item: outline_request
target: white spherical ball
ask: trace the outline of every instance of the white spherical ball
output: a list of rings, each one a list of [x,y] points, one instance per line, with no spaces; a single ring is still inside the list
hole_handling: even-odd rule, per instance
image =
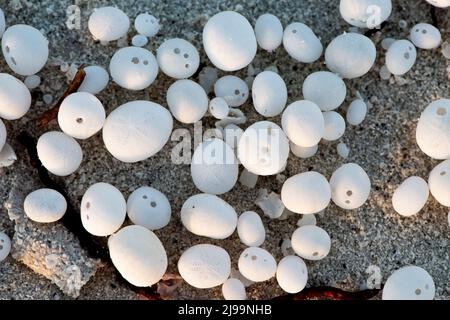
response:
[[[274,258],[271,253],[264,249],[257,247],[249,247],[244,250],[241,254],[238,261],[238,268],[241,274],[247,279],[254,282],[262,282],[268,280],[274,276],[276,272],[277,266],[276,262]]]
[[[234,107],[240,106],[246,102],[248,98],[249,94],[249,89],[245,81],[235,76],[227,75],[217,80],[214,86],[214,92],[217,97],[221,97],[225,99],[229,106]]]
[[[339,107],[344,101],[347,93],[346,86],[343,80],[335,74],[327,71],[321,71],[310,74],[304,81],[302,89],[304,98],[318,105],[322,111],[330,111]]]
[[[436,200],[441,204],[447,207],[450,207],[450,159],[442,162],[433,169],[430,173],[428,181],[429,188],[431,193]]]
[[[257,75],[253,82],[252,89],[252,95],[254,107],[258,113],[266,117],[273,117],[280,114],[286,106],[287,98],[287,88],[283,79],[276,73],[272,71],[263,71]]]
[[[99,93],[107,87],[109,80],[109,75],[107,71],[103,67],[97,66],[89,66],[84,69],[86,75],[83,81],[78,90],[78,92],[87,92],[95,95]]]
[[[15,120],[20,118],[25,115],[28,111],[30,107],[31,103],[31,96],[30,92],[23,82],[11,75],[4,73],[0,73],[0,117],[7,120]]]
[[[24,201],[24,211],[28,218],[36,222],[43,223],[50,223],[55,222],[62,218],[65,213],[67,209],[67,202],[62,194],[55,190],[46,188],[42,188],[29,193],[26,197]]]
[[[116,51],[111,59],[109,68],[112,79],[120,86],[126,89],[133,90],[141,90],[150,86],[156,78],[158,73],[158,64],[156,59],[152,53],[144,48],[134,47],[125,47]]]
[[[441,44],[442,38],[439,29],[430,24],[426,23],[419,23],[412,27],[410,34],[410,38],[413,44],[417,47],[423,49],[433,49],[437,48]]]
[[[232,278],[230,278],[224,282],[222,286],[222,293],[224,297],[225,300],[246,300],[247,298],[245,287],[243,283],[238,279]]]
[[[329,183],[324,176],[319,173],[312,171],[306,172],[295,175],[287,179],[282,186],[281,195],[281,199],[286,208],[293,212],[304,214],[313,214],[321,211],[327,207],[331,198],[331,192]]]
[[[297,145],[292,142],[290,142],[290,149],[293,154],[297,157],[305,159],[308,158],[312,157],[317,153],[318,149],[318,145],[315,145],[311,147],[302,147]]]
[[[412,68],[415,63],[417,55],[416,49],[414,45],[410,41],[406,40],[398,40],[393,43],[389,48],[386,54],[386,66],[391,73],[395,75],[402,75],[408,72]]]
[[[103,127],[103,140],[108,151],[117,159],[124,162],[136,162],[144,160],[152,156],[161,150],[169,139],[172,131],[173,121],[169,111],[158,104],[148,101],[133,101],[124,104],[112,111],[107,118]]]
[[[271,14],[266,13],[258,17],[256,21],[255,28],[255,33],[257,42],[260,47],[269,52],[273,51],[279,47],[282,42],[283,38],[283,27],[279,19],[275,16]]]
[[[366,116],[367,112],[367,105],[364,101],[360,99],[357,99],[353,101],[352,102],[347,110],[346,118],[348,123],[352,125],[356,126],[362,123],[364,120]]]
[[[132,45],[136,47],[142,47],[148,44],[148,38],[143,35],[139,34],[138,34],[134,36],[133,37],[131,41]]]
[[[256,247],[261,246],[265,239],[266,232],[262,221],[260,217],[256,212],[252,211],[247,211],[242,213],[239,217],[237,227],[238,234],[241,241],[244,245],[251,247]]]
[[[372,29],[379,26],[382,23],[388,19],[392,11],[392,4],[391,0],[340,0],[340,13],[342,17],[347,23],[360,28],[367,28]]]
[[[30,25],[19,24],[9,27],[4,33],[2,39],[2,51],[8,65],[14,72],[23,76],[26,76],[35,74],[41,70],[47,62],[49,53],[48,46],[48,41],[40,31]]]
[[[220,97],[216,97],[211,100],[209,104],[209,110],[212,116],[217,119],[223,119],[227,117],[230,111],[230,108],[228,104],[225,99]]]
[[[328,69],[344,78],[351,79],[360,77],[366,74],[373,67],[376,57],[376,49],[374,43],[367,37],[363,35],[355,33],[345,33],[333,39],[326,49],[325,54],[325,59]]]
[[[283,129],[290,141],[291,141],[297,145],[304,147],[311,147],[317,145],[324,135],[325,126],[323,114],[318,106],[313,102],[305,100],[297,101],[291,104],[284,110],[281,121]]]
[[[257,49],[257,44],[255,34],[252,27],[246,18],[237,12],[229,11],[223,11],[210,18],[204,27],[203,32],[203,43],[206,54],[213,64],[218,68],[225,71],[236,71],[249,65],[255,56]]]
[[[435,295],[435,285],[433,279],[426,270],[416,266],[408,266],[399,269],[392,273],[387,280],[383,288],[382,297],[383,300],[433,300]]]
[[[278,264],[276,275],[277,281],[280,287],[286,292],[292,294],[298,293],[304,289],[307,283],[308,275],[307,267],[304,261],[300,258],[296,256],[292,255],[283,258]]]
[[[111,259],[115,267],[124,278],[134,286],[143,287],[149,287],[158,282],[164,275],[168,266],[167,255],[164,246],[156,235],[151,231],[141,226],[132,225],[123,228],[116,233],[110,236],[108,240],[108,247]]]
[[[427,201],[429,196],[429,190],[427,182],[420,177],[414,176],[408,178],[402,182],[400,186],[396,189],[393,195],[392,202],[394,210],[403,216],[411,216],[416,214],[423,208]]]
[[[208,98],[206,93],[202,87],[197,83],[191,80],[185,80],[178,80],[169,87],[166,97],[169,108],[173,116],[180,122],[189,124],[199,121],[205,114],[208,109]]]
[[[4,232],[0,232],[0,262],[6,259],[10,252],[11,248],[11,241],[9,237]]]
[[[324,132],[323,139],[329,141],[333,141],[337,140],[342,137],[345,132],[346,126],[344,118],[338,113],[334,111],[323,112],[324,122]]]
[[[320,260],[326,257],[330,251],[331,245],[331,241],[330,237],[326,231],[319,227],[312,225],[307,225],[298,228],[294,232],[291,239],[291,244],[294,251],[298,255],[304,259],[311,260]]]
[[[177,38],[165,40],[157,50],[157,59],[159,66],[164,73],[170,77],[177,79],[182,79],[191,77],[197,70],[199,66],[200,60],[199,54],[196,48],[189,42],[183,39]]]
[[[121,10],[115,7],[108,6],[96,9],[92,13],[89,18],[88,23],[88,27],[94,39],[105,42],[119,40],[117,39],[121,38],[126,35],[130,26],[130,22],[128,16]]]
[[[112,234],[118,230],[124,222],[126,215],[126,202],[121,192],[115,187],[107,183],[100,182],[92,185],[87,189],[82,198],[80,211],[82,224],[87,231],[93,235],[98,236],[107,236]]]
[[[450,0],[426,0],[426,1],[434,6],[442,8],[445,8],[450,6]]]
[[[171,216],[171,206],[166,196],[158,190],[147,186],[143,186],[133,191],[129,196],[127,200],[127,213],[129,218],[134,224],[143,226],[151,230],[155,230],[163,228],[169,223]]]
[[[0,118],[0,151],[2,150],[6,143],[7,133],[6,128],[2,120]]]
[[[75,139],[62,132],[52,131],[51,132],[47,132],[40,136],[37,142],[37,154],[44,167],[50,172],[58,176],[66,176],[71,174],[79,168],[82,160],[82,149]]]
[[[41,82],[41,80],[40,76],[36,75],[30,75],[25,78],[24,81],[25,86],[30,90],[34,89],[40,86]]]
[[[294,22],[287,26],[283,34],[283,44],[285,49],[290,56],[296,60],[303,63],[311,63],[319,59],[323,51],[323,47],[320,40],[308,26],[302,23]]]
[[[157,34],[161,27],[158,20],[152,15],[148,13],[141,13],[136,17],[134,25],[136,30],[138,33],[147,37],[153,37]]]
[[[358,165],[354,163],[349,163],[343,165],[334,172],[330,178],[331,194],[333,202],[338,206],[344,209],[350,210],[358,208],[364,204],[370,195],[371,183],[367,173]]]

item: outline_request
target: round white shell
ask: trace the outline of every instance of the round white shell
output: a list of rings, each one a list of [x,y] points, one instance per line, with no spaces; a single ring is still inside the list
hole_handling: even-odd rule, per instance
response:
[[[303,63],[311,63],[319,59],[323,51],[323,47],[319,39],[310,28],[306,25],[302,23],[294,22],[287,26],[283,34],[283,44],[285,49],[290,56],[296,60]]]
[[[333,203],[342,208],[349,210],[358,208],[364,204],[370,195],[371,185],[370,180],[366,172],[358,165],[354,163],[348,163],[337,169],[332,175],[330,179],[330,183]]]
[[[374,43],[367,37],[363,35],[355,33],[345,33],[333,39],[326,49],[325,54],[325,59],[328,69],[344,78],[351,79],[360,77],[366,74],[373,67],[376,57],[376,49]]]
[[[251,247],[256,247],[261,246],[265,239],[266,232],[262,221],[260,217],[256,212],[252,211],[247,211],[242,213],[239,217],[237,227],[238,234],[241,241],[244,245]]]
[[[281,195],[281,199],[286,208],[293,212],[304,214],[311,214],[319,212],[326,208],[330,202],[331,194],[330,185],[324,176],[319,173],[312,171],[306,172],[295,175],[287,179],[282,186]]]
[[[305,100],[301,100],[293,103],[288,106],[283,113],[281,122],[283,129],[290,141],[291,141],[297,145],[304,147],[311,147],[317,145],[322,138],[324,134],[325,127],[323,114],[318,106],[313,102]]]
[[[78,92],[87,92],[95,95],[99,93],[107,87],[109,80],[109,75],[107,71],[103,67],[97,66],[89,66],[84,69],[86,75],[83,81],[78,90]]]
[[[233,149],[221,139],[214,138],[199,144],[193,155],[191,163],[191,176],[196,187],[202,192],[216,195],[223,194],[231,190],[236,183],[239,173],[238,164]]]
[[[228,104],[225,99],[220,97],[216,97],[211,100],[209,104],[209,111],[214,118],[219,119],[223,119],[227,117],[230,111],[230,108]]]
[[[105,119],[105,111],[101,102],[92,94],[85,92],[77,92],[66,97],[61,104],[58,113],[58,124],[63,132],[77,139],[86,139],[92,136],[102,129]]]
[[[4,232],[0,232],[0,262],[6,259],[10,252],[11,248],[11,241],[9,237]]]
[[[143,226],[151,230],[155,230],[163,228],[169,223],[171,216],[171,206],[166,196],[158,190],[147,186],[143,186],[133,191],[129,196],[127,200],[127,213],[129,218],[134,224]]]
[[[20,118],[26,114],[30,107],[31,103],[31,96],[30,92],[23,82],[11,75],[4,73],[0,73],[0,117],[7,120],[15,120]]]
[[[221,97],[225,99],[229,106],[234,107],[240,106],[246,102],[248,98],[249,94],[249,89],[245,81],[235,76],[231,75],[227,75],[217,80],[214,86],[214,92],[217,97]]]
[[[178,121],[189,124],[199,121],[205,114],[208,109],[208,98],[203,88],[197,83],[191,80],[178,80],[169,87],[166,95],[167,103],[172,114]]]
[[[257,247],[249,247],[244,250],[241,254],[238,261],[238,268],[241,274],[246,278],[254,282],[262,282],[268,280],[274,276],[276,272],[277,266],[276,262],[274,258],[271,253],[264,249]]]
[[[169,111],[158,104],[148,101],[132,101],[120,106],[110,113],[105,122],[103,129],[103,140],[108,151],[116,158],[124,162],[135,162],[144,160],[152,156],[161,150],[168,140],[172,131],[173,121]]]
[[[346,116],[347,122],[351,125],[357,126],[363,122],[366,116],[367,112],[367,106],[366,104],[363,100],[359,99],[355,99],[357,100],[352,101],[347,111]]]
[[[178,270],[182,278],[189,284],[194,287],[202,289],[207,288],[211,288],[223,284],[228,278],[231,272],[231,261],[228,252],[221,247],[209,244],[200,244],[191,247],[182,254],[178,262]]]
[[[48,46],[48,41],[40,31],[30,25],[19,24],[9,27],[4,33],[2,39],[2,48],[3,54],[8,65],[14,72],[23,76],[33,75],[40,71],[43,68],[47,61],[49,53]]]
[[[52,189],[44,188],[43,189],[39,189],[32,192],[27,195],[24,201],[24,210],[27,216],[32,220],[36,222],[43,223],[51,223],[57,221],[62,218],[66,211],[67,207],[67,203],[63,195],[57,191]]]
[[[156,235],[151,231],[141,226],[133,225],[122,228],[116,233],[110,236],[108,240],[108,246],[111,259],[115,267],[126,280],[135,286],[144,287],[151,286],[156,283],[162,278],[166,271],[168,263],[167,259],[167,255],[162,243]]]
[[[230,236],[236,228],[238,219],[237,214],[233,207],[226,202],[215,195],[205,194],[199,194],[189,197],[184,203],[181,210],[181,221],[188,231],[200,236],[203,236],[215,239],[224,239]]]
[[[7,133],[6,128],[2,120],[0,118],[0,150],[2,150],[5,145],[6,141]]]
[[[153,15],[146,13],[140,13],[136,18],[134,24],[136,31],[140,34],[150,38],[155,36],[158,32],[160,30],[160,26],[159,22]]]
[[[425,23],[419,23],[412,27],[410,34],[410,38],[413,44],[417,47],[423,49],[433,49],[439,47],[442,40],[441,34],[439,30],[431,24]]]
[[[324,132],[323,139],[329,141],[333,141],[337,140],[342,137],[345,132],[346,126],[344,118],[338,113],[334,111],[323,112],[324,122]]]
[[[346,86],[343,80],[335,74],[327,71],[320,71],[310,74],[304,81],[302,89],[305,100],[308,100],[315,103],[323,111],[328,111],[336,109],[342,104],[345,99],[347,90],[346,91]]]
[[[450,207],[450,159],[442,162],[433,169],[430,173],[428,181],[429,188],[431,193],[436,200],[441,204],[447,207]]]
[[[252,27],[246,18],[237,12],[229,11],[223,11],[210,18],[204,27],[203,32],[203,41],[204,49],[208,57],[215,66],[220,69],[226,71],[235,71],[246,67],[254,59],[257,49],[257,44],[255,34]]]
[[[408,72],[412,68],[415,63],[417,55],[416,49],[414,45],[410,41],[406,40],[398,40],[393,43],[389,48],[386,54],[386,66],[389,71],[390,72],[395,75],[402,75]]]
[[[273,117],[281,113],[286,106],[287,98],[287,88],[283,79],[276,73],[272,71],[263,71],[257,75],[252,84],[252,95],[254,107],[258,113],[266,117]]]
[[[247,298],[245,287],[243,283],[238,279],[234,278],[230,278],[224,282],[222,286],[222,293],[223,295],[225,300],[246,300]]]
[[[315,145],[311,147],[302,147],[297,145],[292,142],[290,142],[290,149],[293,154],[297,157],[305,159],[308,158],[312,157],[317,153],[318,149],[318,145]]]
[[[260,47],[269,52],[273,51],[279,47],[282,42],[283,38],[283,27],[279,19],[275,16],[271,14],[266,13],[258,17],[256,21],[255,28],[255,33],[257,42]]]
[[[307,267],[304,261],[300,258],[296,256],[291,255],[283,258],[278,264],[276,275],[277,281],[279,285],[285,292],[293,294],[302,291],[305,287],[307,283],[308,275]]]
[[[132,37],[131,43],[133,46],[140,47],[146,46],[148,43],[148,38],[143,35],[139,34],[136,35]]]
[[[92,185],[87,189],[82,198],[80,211],[82,223],[85,229],[90,233],[96,236],[107,236],[112,234],[118,230],[124,222],[126,214],[126,203],[124,198],[120,191],[115,187],[107,183],[100,182]]]
[[[414,176],[406,179],[400,185],[395,191],[393,195],[392,202],[394,210],[403,216],[411,216],[416,214],[423,208],[426,203],[428,199],[429,194],[429,190],[427,182],[420,177]]]
[[[154,55],[149,51],[143,48],[137,47],[125,47],[116,51],[111,59],[109,68],[112,80],[122,87],[131,90],[141,90],[150,86],[154,81],[158,73],[158,64]]]
[[[282,129],[275,123],[267,121],[256,122],[246,129],[239,140],[238,149],[238,158],[247,170],[257,175],[267,176],[279,173],[284,167],[287,161],[289,154],[289,142]]]
[[[37,153],[40,160],[45,168],[52,173],[59,176],[66,176],[71,174],[79,168],[83,156],[81,147],[75,139],[62,132],[52,131],[44,133],[38,140],[37,145]]]
[[[449,7],[450,5],[450,0],[425,0],[429,3],[437,7],[444,8]]]
[[[392,11],[392,4],[391,0],[340,0],[340,14],[347,23],[360,28],[368,28],[373,29],[388,19]]]
[[[386,282],[383,289],[382,296],[382,300],[433,300],[435,295],[435,285],[433,279],[427,271],[417,266],[407,266],[393,272],[389,277]]]
[[[170,77],[177,79],[182,79],[191,77],[198,69],[200,61],[199,54],[196,48],[189,42],[183,39],[177,38],[165,40],[157,50],[157,59],[159,66],[164,73]]]
[[[311,260],[320,260],[326,257],[330,251],[331,245],[331,241],[330,237],[326,231],[319,227],[312,225],[307,225],[298,228],[294,232],[291,239],[291,244],[294,251],[298,255],[304,259]]]
[[[90,16],[88,22],[88,27],[94,39],[105,42],[119,40],[117,39],[121,38],[126,35],[130,26],[130,21],[127,15],[121,10],[115,7],[109,7],[96,8]]]

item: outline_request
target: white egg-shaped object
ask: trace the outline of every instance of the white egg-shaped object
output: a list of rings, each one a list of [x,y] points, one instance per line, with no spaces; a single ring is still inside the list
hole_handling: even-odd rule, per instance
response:
[[[338,168],[332,175],[330,179],[331,192],[331,196],[334,203],[341,208],[349,210],[358,208],[364,204],[370,195],[371,183],[367,173],[358,165],[354,163],[348,163]]]
[[[402,75],[408,72],[412,68],[415,63],[417,55],[416,49],[414,45],[410,41],[406,40],[397,40],[390,46],[386,54],[386,66],[390,73],[396,75]]]
[[[297,255],[304,259],[311,260],[320,260],[326,257],[330,251],[331,245],[331,241],[330,237],[326,231],[321,228],[314,225],[306,225],[296,229],[293,234],[291,240],[291,244],[293,249]]]
[[[205,194],[199,194],[189,197],[184,203],[181,209],[181,221],[188,231],[200,236],[208,237],[214,239],[224,239],[230,236],[236,229],[238,217],[236,212],[233,207],[226,202],[215,195]]]
[[[214,137],[213,139],[204,141],[198,145],[194,152],[191,163],[191,176],[196,187],[201,191],[205,193],[218,195],[223,194],[231,190],[237,182],[239,172],[238,163],[232,148],[222,140]]]
[[[422,113],[418,122],[416,132],[416,140],[419,147],[424,153],[432,158],[442,160],[450,158],[450,99],[439,99],[428,105]]]
[[[227,117],[230,111],[230,108],[228,104],[225,99],[220,97],[216,97],[211,100],[209,104],[209,111],[214,118],[219,119],[223,119]]]
[[[303,95],[305,99],[315,103],[323,111],[330,111],[336,109],[344,102],[346,95],[346,86],[343,80],[335,74],[327,71],[320,71],[310,74],[304,81],[302,89]]]
[[[304,147],[311,147],[317,145],[322,138],[325,132],[325,126],[323,114],[318,106],[313,102],[305,100],[297,101],[291,104],[284,110],[281,121],[283,129],[290,141],[291,141],[297,145]]]
[[[111,76],[114,82],[125,89],[134,90],[141,90],[150,86],[156,78],[158,73],[158,64],[154,55],[149,51],[143,48],[137,47],[125,47],[116,51],[111,59],[109,67]]]
[[[431,193],[436,200],[441,204],[447,207],[450,207],[450,159],[442,162],[433,169],[430,173],[428,181],[429,188]]]
[[[307,267],[304,261],[299,257],[292,255],[283,258],[278,264],[276,274],[276,278],[279,286],[286,292],[292,294],[298,293],[304,289],[307,283],[308,278],[308,274]]]
[[[264,249],[257,247],[249,247],[244,250],[241,254],[238,261],[238,268],[241,274],[247,279],[254,282],[262,282],[268,280],[276,275],[277,265],[275,260],[271,253]]]
[[[414,176],[406,179],[400,185],[395,191],[393,195],[392,202],[394,210],[398,213],[403,216],[411,216],[416,214],[423,208],[427,201],[429,196],[429,190],[427,182],[421,177]]]
[[[177,79],[182,79],[191,77],[197,70],[199,66],[200,60],[199,54],[196,48],[189,42],[183,39],[177,38],[167,40],[161,44],[156,53],[158,64],[162,71],[164,73],[170,77]]]
[[[4,13],[2,9],[0,7],[0,38],[1,38],[6,28],[6,22]]]
[[[84,227],[88,232],[96,236],[109,236],[118,230],[124,222],[126,215],[126,202],[121,192],[115,187],[107,183],[100,182],[92,185],[87,189],[82,198],[80,211],[81,215],[81,220]]]
[[[108,151],[117,159],[124,162],[136,162],[144,160],[152,156],[161,150],[168,140],[171,134],[173,125],[173,120],[169,111],[158,104],[148,101],[134,101],[123,104],[110,113],[105,122],[103,129],[103,140]]]
[[[275,123],[267,121],[260,121],[253,124],[246,129],[239,140],[238,147],[238,157],[242,164],[248,171],[258,175],[267,176],[279,173],[284,167],[287,161],[289,154],[289,142],[283,130]]]
[[[438,47],[441,43],[442,39],[440,31],[434,26],[430,24],[426,23],[419,23],[412,27],[410,34],[410,38],[413,44],[417,47],[423,49],[434,49]]]
[[[252,247],[256,247],[261,246],[265,239],[266,232],[262,221],[260,217],[256,212],[252,211],[247,211],[242,213],[239,217],[237,225],[237,229],[239,237],[242,243],[247,246]]]
[[[40,76],[36,75],[30,75],[25,78],[24,81],[25,86],[30,90],[34,89],[40,86],[41,82],[41,80]]]
[[[165,248],[157,236],[151,231],[141,226],[135,225],[131,225],[123,228],[116,233],[110,236],[108,240],[108,248],[111,259],[115,267],[126,280],[135,286],[142,287],[149,287],[161,280],[166,271],[168,263]]]
[[[293,58],[298,61],[304,63],[311,63],[319,59],[323,51],[323,47],[319,38],[314,34],[313,30],[306,25],[298,22],[295,22],[288,25],[285,29],[283,35],[283,45],[288,54]]]
[[[134,224],[143,226],[151,230],[155,230],[163,228],[169,223],[171,216],[171,206],[167,198],[163,193],[156,189],[148,186],[143,186],[133,191],[129,196],[126,204],[128,217]]]
[[[323,112],[324,124],[324,132],[323,139],[329,141],[333,141],[337,140],[342,137],[345,132],[346,126],[344,118],[338,113],[334,111]]]
[[[16,73],[25,76],[31,75],[35,74],[41,70],[47,62],[49,53],[47,38],[38,30],[31,26],[22,24],[18,24],[7,28],[2,37],[2,50],[5,60],[10,68]]]
[[[395,271],[389,276],[383,288],[382,297],[383,300],[433,300],[435,295],[435,285],[433,279],[427,271],[422,268],[415,266],[406,266]]]
[[[58,113],[58,123],[62,131],[68,135],[78,139],[85,139],[89,138],[101,130],[105,121],[106,114],[102,104],[93,94],[85,92],[76,92],[66,97],[61,104]]]
[[[346,144],[341,142],[341,143],[338,144],[336,150],[337,148],[337,154],[343,158],[347,158],[350,152],[350,151],[347,145]]]
[[[135,19],[134,25],[137,32],[140,34],[150,38],[155,36],[157,34],[161,27],[158,20],[152,15],[148,13],[140,13]]]
[[[426,0],[426,1],[434,6],[442,8],[445,8],[450,6],[450,0]]]
[[[15,120],[20,118],[26,114],[30,107],[31,103],[31,95],[29,90],[22,81],[8,74],[4,73],[0,73],[0,117],[7,120]]]
[[[247,101],[249,94],[249,89],[245,81],[236,76],[230,75],[219,78],[214,85],[214,92],[217,97],[221,97],[226,100],[229,106],[234,107],[239,107]]]
[[[212,16],[205,25],[203,31],[203,44],[205,52],[212,63],[218,68],[225,71],[236,71],[249,65],[255,56],[257,49],[257,41],[252,27],[246,18],[237,12],[231,11],[223,11]]]
[[[351,125],[356,126],[362,123],[364,120],[366,116],[367,112],[367,105],[364,101],[360,99],[355,99],[357,100],[352,101],[348,109],[347,110],[346,116],[347,122]]]
[[[317,153],[318,149],[318,145],[315,145],[311,147],[302,147],[297,145],[292,142],[290,142],[290,149],[293,154],[297,157],[305,159],[308,158],[312,157]]]
[[[224,282],[222,286],[222,293],[225,300],[245,300],[247,299],[246,290],[244,284],[238,279],[234,278],[230,278]]]
[[[58,176],[66,176],[71,174],[79,168],[83,156],[81,147],[75,139],[62,132],[50,131],[41,135],[37,142],[37,153],[40,160],[45,168],[52,173]]]
[[[325,54],[325,59],[328,69],[337,74],[343,78],[351,79],[360,77],[366,74],[373,67],[376,57],[376,49],[374,43],[367,37],[361,34],[355,33],[345,33],[333,39],[326,49]]]
[[[130,21],[127,15],[121,10],[115,7],[108,6],[106,7],[98,8],[93,11],[89,18],[88,23],[88,28],[94,39],[105,42],[114,41],[119,39],[126,35],[129,29],[130,25]]]
[[[204,116],[208,109],[208,98],[206,93],[202,87],[197,83],[191,80],[184,79],[182,80],[178,80],[171,85],[168,90],[166,95],[167,103],[172,114],[178,121],[189,124],[197,122]]]
[[[2,120],[0,118],[0,150],[2,150],[5,145],[7,136],[7,133],[6,128]]]
[[[3,232],[0,231],[0,262],[1,262],[6,259],[10,252],[11,248],[11,241],[8,235],[7,235]]]
[[[340,13],[342,17],[347,23],[360,28],[367,28],[372,29],[379,26],[388,19],[392,11],[392,4],[391,0],[340,0]]]
[[[142,47],[147,45],[148,43],[148,38],[143,35],[139,34],[138,34],[134,36],[133,37],[131,41],[132,46],[138,47]]]
[[[252,95],[254,107],[258,113],[266,117],[273,117],[280,114],[286,106],[287,98],[287,88],[283,79],[276,73],[272,71],[263,71],[257,75],[252,84]]]
[[[215,287],[224,283],[228,278],[231,272],[231,260],[228,252],[219,246],[208,244],[198,244],[184,251],[178,262],[178,270],[182,278],[190,285],[197,288],[203,289]]]
[[[255,28],[255,33],[257,42],[260,47],[265,50],[270,52],[275,50],[281,45],[283,38],[283,27],[279,19],[275,16],[271,14],[267,13],[258,17],[256,21]]]
[[[109,80],[109,75],[107,71],[103,67],[97,66],[89,66],[83,69],[86,74],[84,79],[77,92],[87,92],[95,95],[100,93],[101,91],[105,89],[108,84]]]
[[[26,197],[24,201],[24,211],[28,218],[36,222],[43,223],[51,223],[57,221],[62,218],[66,211],[67,207],[67,202],[62,194],[55,190],[46,188],[42,188],[29,193]]]
[[[281,199],[286,208],[293,212],[304,214],[313,214],[321,211],[327,207],[331,198],[331,193],[330,186],[326,178],[319,173],[312,171],[301,173],[287,179],[282,186],[281,195]]]

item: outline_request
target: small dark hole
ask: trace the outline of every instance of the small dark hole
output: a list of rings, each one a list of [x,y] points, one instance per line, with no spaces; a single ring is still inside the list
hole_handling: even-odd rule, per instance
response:
[[[7,47],[5,48],[7,53],[11,52],[10,51],[10,50],[9,46],[5,46]]]
[[[313,255],[314,256],[318,256],[319,253],[318,252],[314,252]]]
[[[410,57],[410,55],[407,51],[404,55],[405,60],[406,59],[409,59]]]
[[[240,92],[237,88],[234,93],[236,94],[234,95],[239,95],[240,93]]]
[[[445,108],[438,108],[437,111],[436,111],[439,116],[444,116],[448,113],[447,112]]]
[[[427,33],[427,30],[423,29],[425,30],[422,30],[422,33],[425,34]]]
[[[190,64],[185,64],[185,68],[189,68],[190,66]]]
[[[16,65],[17,65],[16,60],[12,57],[11,56],[11,61]]]
[[[256,260],[257,260],[257,256],[253,255],[251,258],[253,261]]]
[[[143,199],[147,199],[148,198],[147,195],[143,195]]]
[[[440,174],[441,176],[445,176],[446,175],[446,171],[442,171]]]
[[[148,61],[146,60],[144,60],[143,63],[144,65],[148,65]]]
[[[152,201],[150,204],[152,208],[153,206],[153,208],[156,207],[157,203],[156,205],[156,202]]]
[[[352,196],[352,194],[353,194],[351,190],[349,190],[346,192],[347,196]]]
[[[87,202],[86,205],[86,209],[89,209],[90,207],[90,202]]]
[[[188,58],[190,56],[186,53],[182,56],[184,56],[184,58]]]
[[[131,61],[132,63],[137,64],[139,63],[139,58],[137,57],[133,57]]]
[[[89,220],[89,215],[86,215],[86,219]]]
[[[296,32],[297,34],[297,30],[295,29],[291,32],[295,34]]]
[[[180,49],[179,48],[175,48],[174,51],[175,54],[179,54],[180,53]]]
[[[3,246],[1,244],[0,246],[0,250],[3,250]]]
[[[78,118],[77,117],[76,122],[80,124],[83,123],[83,119],[82,118]]]

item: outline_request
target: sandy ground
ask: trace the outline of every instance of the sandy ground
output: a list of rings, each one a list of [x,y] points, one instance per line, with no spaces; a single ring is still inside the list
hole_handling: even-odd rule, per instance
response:
[[[348,100],[339,110],[343,115],[356,89],[370,102],[368,117],[360,126],[348,128],[342,140],[351,148],[348,159],[341,159],[336,152],[337,142],[320,144],[318,155],[309,160],[300,160],[291,154],[284,176],[289,176],[308,170],[316,170],[329,178],[334,170],[346,162],[356,162],[368,172],[372,182],[372,193],[366,204],[357,210],[344,211],[332,204],[317,219],[318,225],[328,231],[332,240],[332,250],[327,258],[317,262],[307,262],[309,273],[308,286],[330,285],[350,290],[364,288],[369,275],[365,270],[372,265],[380,267],[384,282],[395,269],[411,264],[425,268],[435,280],[437,299],[450,299],[450,230],[447,220],[448,209],[441,206],[431,197],[423,211],[413,218],[402,218],[392,210],[391,199],[395,187],[408,176],[417,175],[427,178],[429,172],[437,163],[423,154],[415,144],[415,127],[421,111],[434,99],[450,96],[450,83],[446,69],[450,62],[437,50],[429,51],[419,50],[416,66],[400,80],[380,80],[379,69],[384,63],[384,52],[379,41],[386,37],[407,38],[410,28],[401,28],[398,21],[405,20],[409,27],[418,22],[431,22],[430,7],[423,1],[394,0],[394,11],[386,27],[372,38],[377,44],[378,55],[376,65],[366,77],[346,82],[349,89]],[[201,52],[201,63],[210,65],[201,48],[201,31],[207,17],[223,10],[235,10],[246,16],[253,25],[259,15],[268,12],[278,15],[284,26],[296,21],[308,24],[322,40],[325,47],[335,35],[349,30],[349,26],[340,18],[337,0],[220,1],[143,1],[78,1],[81,11],[81,30],[68,30],[65,26],[65,10],[73,1],[1,1],[0,6],[5,12],[8,24],[25,23],[43,30],[50,42],[51,61],[61,60],[70,63],[98,64],[107,67],[111,56],[117,48],[116,44],[104,46],[93,41],[87,29],[87,20],[93,8],[115,3],[133,19],[138,13],[149,11],[161,20],[162,30],[147,46],[153,53],[164,39],[180,37],[190,40]],[[177,272],[176,264],[181,253],[190,246],[199,243],[213,243],[227,248],[232,258],[232,266],[237,269],[237,259],[244,248],[236,233],[226,240],[216,241],[192,235],[182,227],[179,216],[181,206],[188,197],[199,192],[192,183],[189,166],[171,164],[170,153],[176,142],[169,142],[162,151],[148,160],[134,164],[122,163],[112,157],[103,146],[101,134],[81,143],[84,153],[82,167],[67,178],[55,178],[67,187],[74,205],[78,207],[84,192],[92,183],[103,181],[113,184],[126,195],[141,185],[150,185],[167,194],[173,209],[171,224],[156,232],[164,244],[169,258],[169,272]],[[8,139],[20,157],[14,166],[0,170],[0,199],[2,203],[7,199],[13,180],[19,177],[25,184],[29,178],[22,169],[28,162],[24,148],[16,140],[17,134],[25,128],[37,137],[44,132],[35,129],[32,120],[50,107],[43,102],[43,94],[50,94],[55,100],[64,92],[66,78],[58,67],[49,63],[40,73],[43,85],[33,91],[33,107],[25,117],[17,121],[7,121]],[[48,280],[10,257],[0,264],[0,299],[70,299]],[[281,47],[273,53],[259,51],[252,65],[260,69],[276,66],[289,88],[288,103],[302,98],[301,86],[306,76],[312,72],[325,69],[323,58],[311,65],[296,63]],[[160,73],[156,81],[149,89],[139,92],[127,91],[112,83],[98,96],[108,112],[125,102],[140,99],[149,99],[166,106],[165,92],[173,80]],[[121,284],[111,266],[101,269],[81,291],[80,299],[134,299],[137,295]],[[282,184],[273,177],[260,179],[255,189],[249,189],[239,184],[223,197],[240,212],[252,210],[262,213],[254,203],[261,187],[280,193]],[[283,221],[263,219],[268,234],[263,246],[279,260],[282,256],[280,243],[295,231],[298,215]],[[255,299],[271,298],[283,293],[273,280],[247,287],[249,297]],[[200,291],[184,284],[174,293],[176,298],[221,298],[220,288]],[[0,208],[0,228],[12,236],[15,230],[4,209]],[[450,10],[438,13],[444,39],[449,40],[450,28],[444,21],[450,21]],[[242,108],[251,123],[260,119],[249,100]],[[0,71],[10,73],[9,69],[1,58]],[[247,68],[235,74],[247,77]],[[206,119],[206,127],[212,127],[214,122]],[[175,127],[193,128],[175,122]],[[58,129],[54,122],[47,130]],[[130,39],[136,32],[132,28],[129,33]],[[14,8],[14,3],[19,3],[23,8]]]

